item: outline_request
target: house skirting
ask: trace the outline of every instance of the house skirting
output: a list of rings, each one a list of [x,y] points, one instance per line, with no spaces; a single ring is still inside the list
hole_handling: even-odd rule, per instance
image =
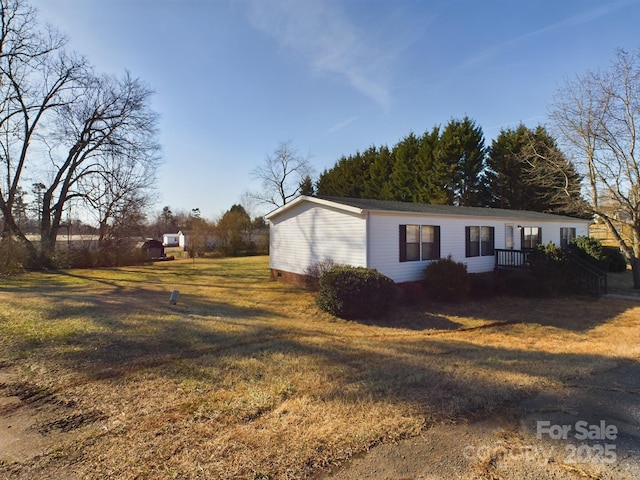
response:
[[[303,288],[308,288],[308,281],[307,276],[303,274],[299,274],[295,273],[272,268],[270,271],[272,280],[282,281],[288,284],[294,285]]]

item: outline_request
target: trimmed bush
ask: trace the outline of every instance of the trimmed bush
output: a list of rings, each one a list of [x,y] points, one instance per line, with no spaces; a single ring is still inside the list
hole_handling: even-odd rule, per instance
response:
[[[626,271],[627,267],[627,263],[626,258],[622,253],[618,247],[608,246],[602,246],[602,253],[607,263],[607,271],[609,272],[618,273]]]
[[[534,289],[537,294],[545,296],[567,292],[569,288],[567,272],[568,264],[566,257],[562,249],[552,243],[545,245],[540,245],[529,254],[530,273],[538,284]]]
[[[397,292],[395,284],[392,280],[375,270],[361,267],[343,266],[334,266],[324,272],[319,279],[319,295],[317,299],[317,304],[321,309],[341,318],[350,319],[361,319],[378,317],[384,314],[394,302]]]
[[[603,253],[603,248],[599,240],[591,237],[583,236],[577,236],[571,243],[569,247],[574,254],[598,268],[603,270],[607,270],[607,261],[606,257]]]
[[[469,293],[471,285],[471,279],[467,271],[467,267],[464,263],[456,262],[450,254],[447,258],[443,258],[430,263],[424,270],[424,283],[428,295],[438,299],[449,301],[459,300],[465,298]]]

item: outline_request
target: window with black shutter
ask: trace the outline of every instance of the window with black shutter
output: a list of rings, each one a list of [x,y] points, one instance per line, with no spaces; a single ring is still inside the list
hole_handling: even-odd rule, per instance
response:
[[[440,227],[427,225],[399,225],[399,262],[426,260],[432,260],[440,258]]]

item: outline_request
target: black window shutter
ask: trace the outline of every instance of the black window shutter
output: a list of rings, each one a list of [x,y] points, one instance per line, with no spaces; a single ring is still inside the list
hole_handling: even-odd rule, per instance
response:
[[[490,227],[490,253],[488,252],[486,252],[490,255],[494,255],[495,245],[495,227]]]
[[[466,226],[468,227],[465,227],[465,257],[469,257],[471,253],[471,247],[470,242],[471,244],[470,235],[470,227]]]
[[[538,231],[537,244],[538,245],[542,244],[542,231],[541,227],[538,227]]]
[[[406,225],[399,225],[399,262],[407,262],[406,236]]]
[[[435,259],[439,259],[441,256],[440,235],[440,226],[434,226],[434,253]]]

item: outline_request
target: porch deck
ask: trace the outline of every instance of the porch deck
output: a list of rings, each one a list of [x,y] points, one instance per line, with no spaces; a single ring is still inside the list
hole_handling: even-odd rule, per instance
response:
[[[608,286],[607,277],[607,273],[601,270],[573,254],[566,252],[567,265],[565,270],[570,282],[575,285],[576,289],[593,296],[598,297],[607,294]],[[530,266],[529,258],[532,250],[517,250],[495,249],[496,269],[507,270],[528,270]]]

